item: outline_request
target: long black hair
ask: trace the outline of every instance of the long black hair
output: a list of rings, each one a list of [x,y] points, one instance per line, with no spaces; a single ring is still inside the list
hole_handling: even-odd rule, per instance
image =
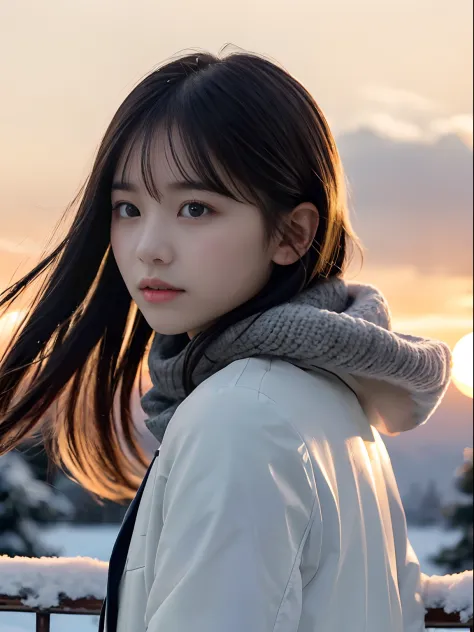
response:
[[[52,460],[68,469],[79,482],[99,496],[117,500],[132,496],[147,461],[138,443],[129,403],[136,379],[141,378],[143,364],[153,332],[129,296],[110,249],[111,189],[113,175],[121,157],[139,143],[141,148],[142,179],[151,195],[159,197],[152,175],[152,142],[157,131],[166,131],[170,152],[184,179],[189,178],[172,143],[179,139],[191,168],[211,191],[257,205],[262,213],[268,238],[283,229],[285,215],[302,202],[313,202],[320,214],[319,226],[312,246],[294,265],[276,266],[268,283],[258,295],[226,315],[187,344],[184,381],[188,392],[193,389],[193,370],[209,342],[230,324],[286,301],[311,284],[343,272],[350,242],[357,243],[348,219],[343,172],[333,137],[324,116],[311,96],[299,82],[276,64],[253,54],[236,53],[222,58],[201,52],[171,60],[143,79],[119,107],[102,140],[91,173],[76,201],[77,211],[66,238],[32,270],[0,295],[0,306],[6,311],[32,285],[44,279],[20,329],[14,335],[0,363],[0,454],[10,450],[39,429]]]

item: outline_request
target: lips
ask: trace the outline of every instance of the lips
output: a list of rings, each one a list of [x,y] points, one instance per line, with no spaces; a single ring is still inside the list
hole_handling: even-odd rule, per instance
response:
[[[141,291],[143,297],[146,302],[153,304],[164,303],[169,302],[177,298],[179,295],[184,293],[184,290],[168,289],[159,289],[144,287]]]
[[[183,291],[182,289],[178,288],[167,283],[157,278],[143,278],[139,285],[140,290],[147,290],[176,291]]]
[[[140,289],[145,289],[159,291],[182,291],[177,288],[166,286],[146,286]]]

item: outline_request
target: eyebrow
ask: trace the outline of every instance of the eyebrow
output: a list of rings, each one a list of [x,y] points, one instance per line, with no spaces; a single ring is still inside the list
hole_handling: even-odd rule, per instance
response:
[[[191,190],[206,191],[212,193],[216,193],[202,182],[197,180],[195,181],[175,181],[167,185],[166,188],[173,191],[187,191]],[[113,181],[111,188],[112,191],[123,191],[137,193],[138,191],[138,187],[132,183],[125,181]]]

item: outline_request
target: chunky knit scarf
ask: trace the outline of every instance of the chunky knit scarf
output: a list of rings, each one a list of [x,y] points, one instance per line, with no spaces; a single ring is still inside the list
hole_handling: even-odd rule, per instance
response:
[[[254,316],[230,327],[209,345],[194,371],[194,383],[199,384],[232,362],[240,359],[258,356],[279,358],[304,367],[325,369],[350,379],[362,403],[376,414],[380,427],[391,434],[412,428],[426,421],[441,401],[449,382],[451,361],[449,348],[441,342],[393,332],[390,325],[390,313],[384,297],[372,286],[349,284],[341,279],[331,279],[307,289],[288,302],[267,310],[252,324]],[[142,397],[142,406],[148,417],[145,424],[160,442],[175,410],[185,398],[182,374],[187,337],[156,334],[149,355],[149,368],[153,387]]]

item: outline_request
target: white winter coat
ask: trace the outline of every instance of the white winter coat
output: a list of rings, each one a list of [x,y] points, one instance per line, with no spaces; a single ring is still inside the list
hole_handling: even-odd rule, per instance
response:
[[[423,632],[424,610],[420,595],[420,567],[407,539],[405,517],[387,451],[358,395],[358,384],[353,378],[317,369],[306,370],[282,360],[255,358],[236,361],[203,382],[180,406],[167,427],[159,456],[152,467],[141,501],[120,588],[118,632]]]

